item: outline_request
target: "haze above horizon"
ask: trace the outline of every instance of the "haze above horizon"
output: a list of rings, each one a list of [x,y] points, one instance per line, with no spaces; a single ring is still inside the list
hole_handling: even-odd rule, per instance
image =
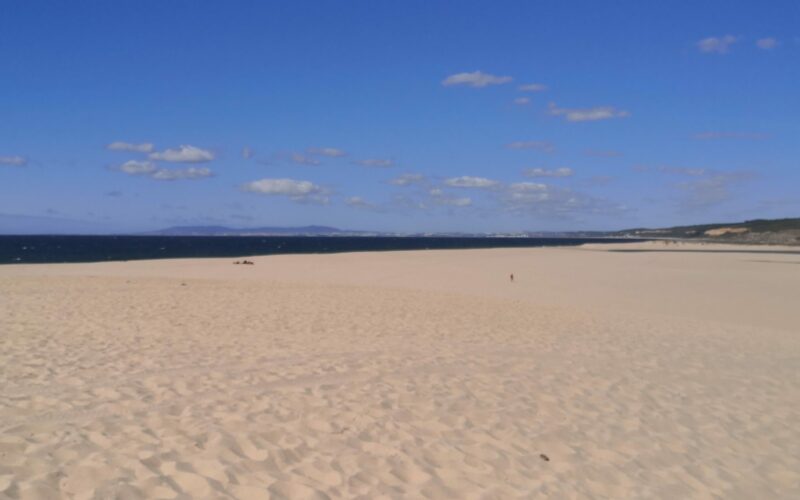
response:
[[[7,5],[0,19],[0,110],[0,235],[21,227],[40,232],[133,232],[188,225],[267,226],[321,225],[384,232],[489,232],[607,230],[797,216],[800,211],[799,141],[800,3],[790,2],[701,1],[685,4],[625,1],[375,2],[203,2],[173,1],[63,2],[34,0]]]

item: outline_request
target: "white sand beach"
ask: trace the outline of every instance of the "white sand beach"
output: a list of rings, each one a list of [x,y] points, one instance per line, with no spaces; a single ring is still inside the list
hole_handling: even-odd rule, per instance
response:
[[[647,243],[556,248],[428,251],[249,257],[255,266],[232,265],[233,259],[196,259],[79,264],[0,265],[0,498],[727,498],[800,498],[800,248]]]

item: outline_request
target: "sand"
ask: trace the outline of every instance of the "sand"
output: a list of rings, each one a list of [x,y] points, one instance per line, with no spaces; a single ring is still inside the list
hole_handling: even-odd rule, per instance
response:
[[[85,264],[0,266],[0,498],[800,498],[800,254],[776,253],[781,248],[646,244],[563,248],[399,252],[254,257],[255,266],[234,266],[231,259],[199,259]]]

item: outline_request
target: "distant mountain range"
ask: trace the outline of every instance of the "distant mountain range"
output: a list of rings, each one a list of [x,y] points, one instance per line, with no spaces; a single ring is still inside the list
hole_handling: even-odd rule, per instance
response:
[[[267,227],[245,228],[234,228],[222,226],[179,226],[143,233],[145,235],[176,236],[261,236],[278,235],[285,236],[289,235],[308,236],[339,236],[376,234],[362,231],[348,231],[332,227],[311,225],[298,227]]]
[[[273,227],[237,228],[222,226],[178,226],[138,234],[153,236],[391,236],[440,237],[522,237],[579,238],[608,237],[611,233],[598,231],[546,232],[481,233],[453,232],[398,233],[352,230],[345,230],[333,227],[310,225],[312,226],[289,227]]]
[[[635,228],[618,231],[555,231],[537,232],[529,231],[488,233],[442,232],[400,233],[341,229],[329,226],[315,225],[292,227],[277,227],[273,226],[242,228],[219,226],[180,226],[134,234],[159,236],[352,236],[483,237],[605,238],[674,239],[738,243],[800,245],[800,217],[779,219],[758,219],[741,222],[719,223],[661,228]],[[42,217],[0,213],[0,235],[49,234],[75,235],[133,234],[115,232],[110,228],[85,222],[49,217]]]
[[[735,243],[800,245],[800,218],[766,220],[762,219],[731,223],[721,223],[663,228],[637,228],[618,231],[525,232],[503,233],[424,233],[408,234],[347,230],[326,226],[274,227],[236,228],[221,226],[179,226],[141,234],[148,235],[173,236],[442,236],[465,237],[524,237],[597,238],[611,237],[616,238],[669,239],[689,239]]]

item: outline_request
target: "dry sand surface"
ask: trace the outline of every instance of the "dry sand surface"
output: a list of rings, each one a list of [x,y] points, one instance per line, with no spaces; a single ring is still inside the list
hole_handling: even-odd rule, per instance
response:
[[[469,250],[254,257],[255,266],[234,266],[229,258],[86,264],[0,266],[0,498],[587,498],[800,498],[800,254],[775,253],[779,248],[645,244],[570,248]]]

